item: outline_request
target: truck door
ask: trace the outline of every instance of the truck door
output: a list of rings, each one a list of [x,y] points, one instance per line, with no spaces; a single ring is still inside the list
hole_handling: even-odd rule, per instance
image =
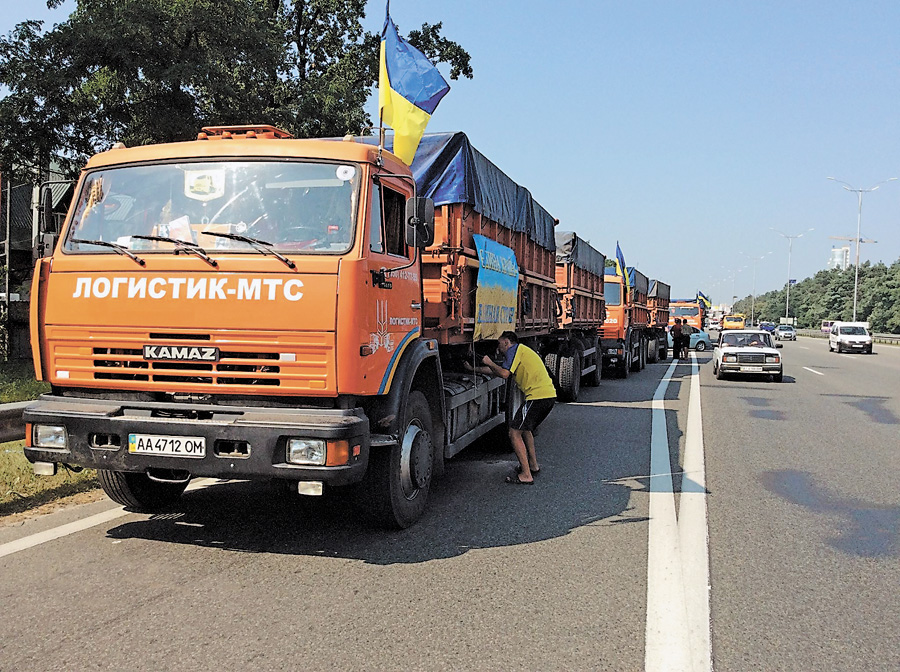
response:
[[[399,358],[406,345],[421,333],[421,288],[418,263],[405,269],[386,275],[384,282],[378,282],[373,278],[373,299],[366,314],[359,317],[368,335],[373,354],[366,358],[372,370],[371,380],[378,380],[378,393],[387,391]],[[369,272],[408,266],[414,253],[405,243],[405,195],[391,187],[383,180],[371,184],[369,255]]]

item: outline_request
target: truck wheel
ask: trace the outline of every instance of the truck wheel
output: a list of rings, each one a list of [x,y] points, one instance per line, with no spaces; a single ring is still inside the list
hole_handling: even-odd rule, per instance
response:
[[[661,345],[659,353],[659,357],[660,361],[666,361],[668,358],[668,350],[667,339],[661,339],[660,342]]]
[[[706,350],[706,345],[704,341],[700,340],[695,347],[696,351],[701,352],[702,352]]]
[[[631,364],[630,353],[626,352],[622,360],[618,365],[618,375],[620,378],[627,379],[630,371],[631,371]]]
[[[404,411],[404,421],[401,426],[400,441],[391,448],[371,451],[369,470],[366,476],[369,512],[378,524],[389,528],[404,529],[416,522],[424,512],[430,488],[433,464],[432,421],[430,407],[423,393],[417,390],[410,392]]]
[[[639,370],[643,370],[646,366],[647,358],[648,341],[644,338],[641,338],[639,348]]]
[[[577,401],[578,395],[580,390],[581,372],[581,357],[579,352],[575,352],[571,356],[561,357],[560,362],[559,382],[560,384],[560,394],[563,401]]]
[[[554,384],[559,394],[559,355],[556,353],[550,353],[544,356],[544,360],[545,366],[549,371]]]
[[[104,491],[110,499],[130,509],[140,512],[154,512],[164,509],[173,504],[181,497],[188,483],[168,483],[151,480],[147,474],[138,472],[121,472],[106,470],[97,470],[98,478]]]

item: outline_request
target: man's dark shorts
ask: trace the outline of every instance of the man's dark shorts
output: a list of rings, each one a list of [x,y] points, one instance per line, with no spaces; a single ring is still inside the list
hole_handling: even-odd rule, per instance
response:
[[[510,424],[510,428],[525,431],[529,431],[533,432],[543,421],[547,417],[554,406],[556,400],[553,398],[547,398],[527,401],[519,408]]]

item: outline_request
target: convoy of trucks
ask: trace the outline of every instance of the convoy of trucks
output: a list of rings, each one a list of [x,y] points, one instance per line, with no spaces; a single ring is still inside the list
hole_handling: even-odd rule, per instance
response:
[[[37,378],[51,383],[51,391],[26,409],[26,456],[40,474],[53,474],[59,463],[95,468],[105,492],[115,501],[138,510],[156,510],[175,502],[193,477],[272,479],[292,484],[299,494],[321,495],[326,488],[347,488],[379,524],[403,528],[423,514],[433,477],[443,472],[445,461],[492,430],[501,430],[522,401],[515,384],[469,371],[465,365],[495,351],[497,336],[508,329],[541,354],[564,400],[576,400],[582,384],[599,385],[603,363],[616,366],[623,376],[666,354],[669,287],[629,267],[630,291],[623,291],[623,277],[604,275],[605,257],[574,233],[556,232],[557,221],[523,189],[478,152],[463,133],[426,135],[411,168],[366,139],[298,140],[271,126],[205,127],[195,141],[128,148],[120,145],[93,157],[82,172],[63,230],[40,235],[31,298],[31,340]]]

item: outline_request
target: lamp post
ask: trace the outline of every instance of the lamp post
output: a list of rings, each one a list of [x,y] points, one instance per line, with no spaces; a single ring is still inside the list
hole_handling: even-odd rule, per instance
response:
[[[769,228],[789,240],[788,271],[788,278],[786,294],[786,302],[785,319],[789,318],[789,303],[791,279],[791,266],[792,244],[794,239],[801,237],[806,233],[815,230],[812,227],[802,233],[791,235],[786,234],[772,227]]]
[[[742,252],[742,255],[751,260],[753,264],[753,275],[751,301],[751,326],[755,323],[754,317],[755,315],[755,289],[756,267],[756,263],[772,253],[771,251],[763,255],[759,256],[752,256]]]
[[[827,179],[840,183],[845,190],[856,193],[858,197],[858,218],[857,222],[855,274],[853,304],[853,321],[856,321],[857,315],[858,280],[859,274],[860,239],[861,213],[862,198],[863,194],[877,190],[881,184],[897,180],[899,178],[893,177],[878,183],[874,186],[869,188],[855,188],[847,183],[832,177],[828,177]]]

